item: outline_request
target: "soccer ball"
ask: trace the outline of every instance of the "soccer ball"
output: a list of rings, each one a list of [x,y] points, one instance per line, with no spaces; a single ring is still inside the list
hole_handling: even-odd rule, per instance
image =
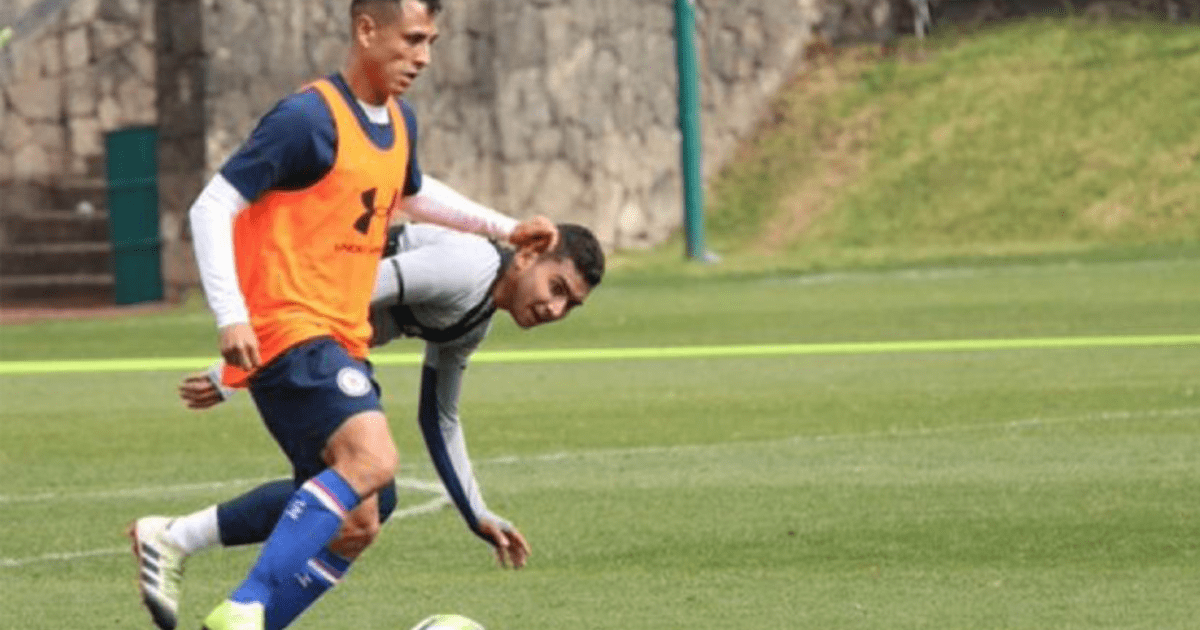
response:
[[[483,626],[477,622],[464,616],[453,614],[438,614],[429,617],[423,620],[411,629],[414,630],[485,630]]]

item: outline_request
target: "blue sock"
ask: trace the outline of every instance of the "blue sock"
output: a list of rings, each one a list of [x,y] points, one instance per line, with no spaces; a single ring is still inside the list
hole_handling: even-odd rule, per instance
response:
[[[296,491],[296,486],[291,479],[281,479],[260,485],[233,499],[217,506],[217,517],[220,542],[225,546],[232,546],[261,543],[265,541],[278,522],[285,508]]]
[[[351,565],[352,560],[339,556],[325,547],[315,557],[309,560],[303,571],[284,581],[275,591],[265,613],[265,630],[281,630],[289,625],[314,603],[318,598],[340,581]]]
[[[331,588],[339,583],[354,561],[336,554],[325,547],[308,564],[305,571],[284,582],[274,593],[265,614],[265,630],[281,630],[289,625]],[[378,493],[380,523],[387,521],[397,504],[395,484],[389,484]],[[268,488],[272,483],[250,492],[263,500],[264,504],[271,505],[280,488]]]
[[[231,500],[217,505],[217,512],[219,536],[222,545],[227,547],[261,543],[266,540],[281,516],[296,489],[293,481],[289,479],[280,479],[262,484]],[[397,505],[396,486],[392,483],[378,491],[380,522],[386,522]]]
[[[294,575],[306,572],[308,561],[316,556],[336,535],[346,513],[357,505],[360,499],[355,492],[335,470],[327,469],[301,486],[292,497],[279,521],[265,543],[258,559],[245,581],[231,594],[230,600],[241,603],[258,602],[269,608],[273,592]]]

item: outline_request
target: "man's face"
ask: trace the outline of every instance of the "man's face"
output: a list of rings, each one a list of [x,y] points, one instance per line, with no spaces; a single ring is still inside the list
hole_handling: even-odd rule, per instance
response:
[[[551,256],[538,256],[519,252],[510,271],[515,274],[512,293],[505,306],[519,327],[527,328],[563,319],[571,310],[585,301],[590,292],[590,288],[570,258],[559,260]]]
[[[438,36],[438,31],[433,17],[423,3],[416,0],[404,0],[401,4],[398,17],[385,22],[376,22],[373,30],[362,39],[363,47],[371,69],[372,81],[376,90],[396,95],[404,94],[431,59],[431,46]]]

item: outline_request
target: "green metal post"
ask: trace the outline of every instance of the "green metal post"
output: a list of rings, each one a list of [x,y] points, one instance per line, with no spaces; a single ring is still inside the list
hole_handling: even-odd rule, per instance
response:
[[[152,127],[139,127],[110,132],[105,136],[110,232],[112,246],[116,304],[128,304],[162,300],[164,294],[161,267],[161,242],[159,229],[157,174],[157,130]]]
[[[710,260],[705,244],[704,217],[702,141],[700,118],[700,93],[694,36],[695,28],[695,0],[675,0],[675,30],[677,54],[679,121],[682,139],[681,146],[684,198],[684,223],[686,242],[686,254],[689,259],[704,261]]]

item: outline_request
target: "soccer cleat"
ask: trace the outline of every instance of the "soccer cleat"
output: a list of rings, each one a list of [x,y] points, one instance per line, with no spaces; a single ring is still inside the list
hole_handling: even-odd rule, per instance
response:
[[[263,630],[265,623],[265,613],[263,605],[257,602],[245,603],[239,603],[226,600],[215,609],[204,619],[203,630]]]
[[[188,556],[167,538],[167,528],[172,519],[159,516],[150,516],[138,519],[129,526],[128,531],[139,568],[138,584],[143,603],[150,613],[156,626],[163,630],[174,630],[178,622],[178,606],[182,584],[183,564]]]

